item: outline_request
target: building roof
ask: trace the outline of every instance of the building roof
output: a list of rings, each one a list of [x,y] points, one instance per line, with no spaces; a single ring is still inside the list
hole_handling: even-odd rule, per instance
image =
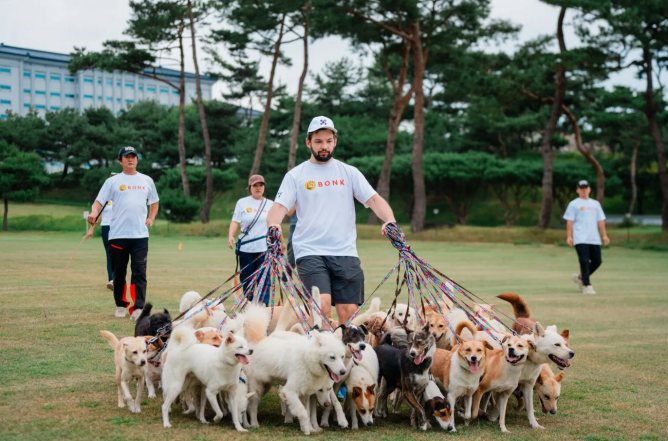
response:
[[[0,42],[0,56],[4,55],[8,55],[16,57],[26,58],[37,61],[47,61],[57,63],[68,64],[71,58],[71,55],[46,51],[9,46]],[[180,79],[180,72],[179,70],[156,66],[155,71],[158,76],[175,77]],[[201,74],[200,78],[205,81],[216,82],[215,78],[210,76]],[[185,77],[189,79],[195,79],[195,73],[186,72]],[[144,72],[148,74],[153,74],[153,69],[146,69]]]

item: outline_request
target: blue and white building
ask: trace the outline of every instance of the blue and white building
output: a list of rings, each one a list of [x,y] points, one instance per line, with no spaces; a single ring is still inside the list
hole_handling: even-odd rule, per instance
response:
[[[154,100],[166,107],[179,105],[179,91],[162,82],[135,74],[120,71],[108,72],[96,69],[78,72],[72,76],[68,70],[70,55],[9,46],[0,43],[0,118],[6,119],[8,110],[20,115],[26,115],[32,106],[43,116],[47,110],[56,111],[66,108],[74,108],[81,111],[89,107],[107,107],[115,114],[141,100]],[[180,71],[161,67],[156,69],[157,75],[178,86],[180,79]],[[186,73],[186,104],[191,103],[196,98],[195,74]],[[201,75],[202,96],[204,100],[212,100],[212,87],[216,80],[206,75]]]

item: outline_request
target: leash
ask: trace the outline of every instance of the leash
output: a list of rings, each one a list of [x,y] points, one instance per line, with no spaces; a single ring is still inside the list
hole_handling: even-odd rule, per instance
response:
[[[47,317],[46,306],[47,302],[49,301],[56,289],[60,281],[73,260],[82,245],[86,239],[86,235],[92,231],[96,225],[102,213],[106,207],[109,201],[106,201],[102,208],[95,219],[95,222],[92,224],[87,233],[82,239],[80,243],[76,249],[58,278],[51,291],[45,300],[42,306],[42,310],[44,317]]]

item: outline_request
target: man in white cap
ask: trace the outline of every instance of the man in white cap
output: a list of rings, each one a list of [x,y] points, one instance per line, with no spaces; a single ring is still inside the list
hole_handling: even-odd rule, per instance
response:
[[[583,294],[597,294],[590,283],[590,277],[600,266],[602,262],[601,255],[601,234],[604,242],[607,246],[610,242],[606,232],[605,222],[606,218],[599,202],[589,197],[591,189],[587,180],[582,180],[578,182],[576,190],[579,197],[570,202],[563,217],[567,222],[567,242],[570,247],[575,246],[578,255],[580,266],[580,274],[573,274],[572,277],[574,282]]]
[[[356,250],[355,199],[373,211],[385,223],[380,231],[384,231],[387,224],[396,220],[388,203],[379,196],[360,171],[333,158],[338,134],[331,119],[321,115],[313,119],[309,126],[306,144],[311,153],[310,159],[294,168],[285,175],[267,219],[268,226],[278,226],[290,208],[296,205],[298,219],[292,240],[299,275],[308,290],[317,285],[321,292],[321,307],[324,314],[330,316],[331,305],[335,305],[339,323],[345,323],[364,300],[364,276]]]

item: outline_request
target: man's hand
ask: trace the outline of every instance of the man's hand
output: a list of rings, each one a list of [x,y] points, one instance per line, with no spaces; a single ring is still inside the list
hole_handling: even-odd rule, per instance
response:
[[[381,234],[383,235],[387,235],[387,226],[392,223],[396,223],[397,222],[393,220],[388,222],[387,222],[382,225],[381,230]]]
[[[567,236],[567,241],[566,241],[569,246],[571,247],[575,246],[573,244],[573,239],[570,235],[568,238]]]
[[[145,225],[149,227],[153,225],[155,220],[153,218],[149,217],[148,217],[145,222]]]
[[[603,236],[603,241],[606,246],[608,246],[610,244],[610,240],[608,236],[606,235]]]
[[[235,241],[234,236],[230,235],[228,238],[228,245],[229,249],[234,249],[235,245]]]
[[[95,225],[97,221],[97,218],[99,214],[99,211],[91,211],[91,212],[88,217],[87,220],[90,225]]]
[[[92,227],[91,227],[86,234],[83,239],[85,240],[90,238],[92,237],[94,232],[94,228]]]

